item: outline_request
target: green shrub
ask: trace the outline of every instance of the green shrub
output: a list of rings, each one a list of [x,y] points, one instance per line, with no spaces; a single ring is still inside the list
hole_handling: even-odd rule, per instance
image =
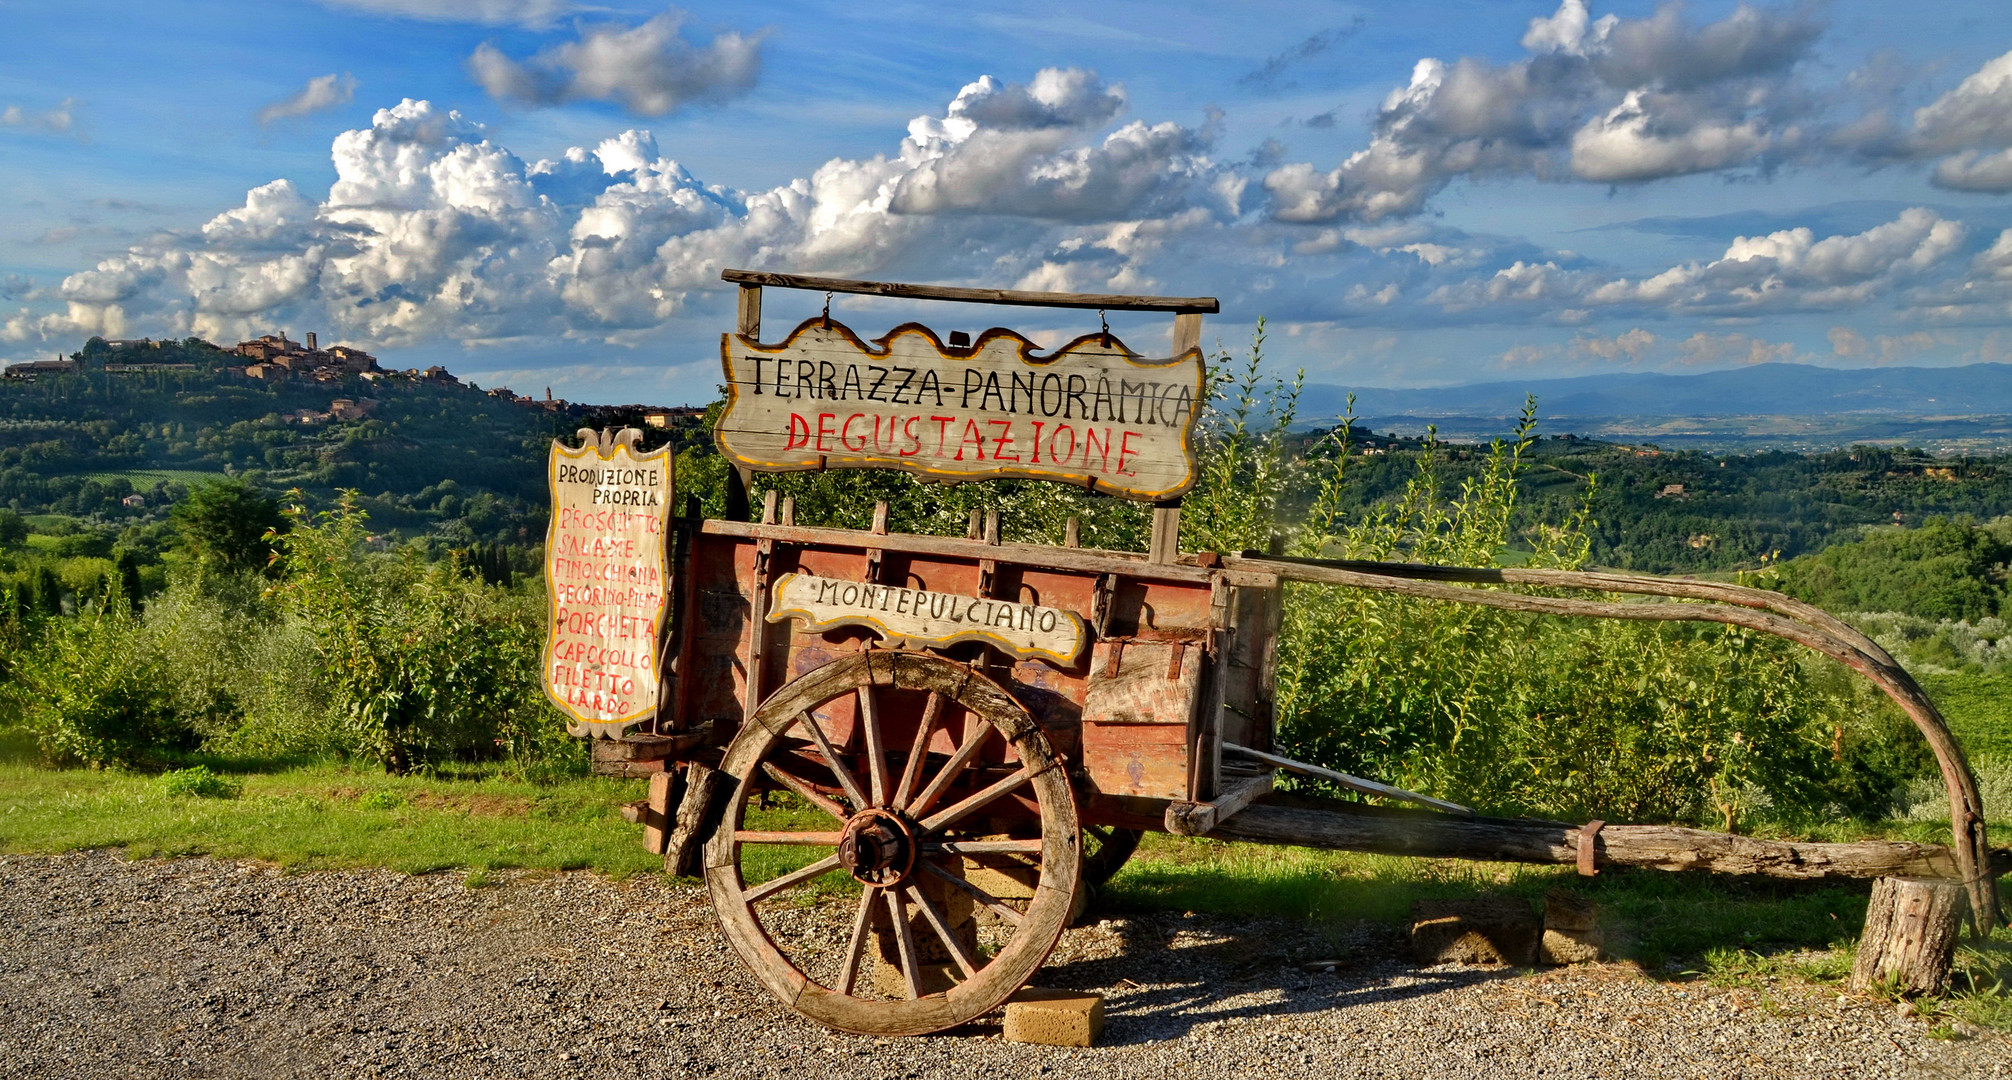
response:
[[[171,771],[163,774],[160,781],[164,793],[173,796],[226,799],[237,798],[242,792],[242,784],[212,772],[205,764]]]
[[[21,659],[10,691],[16,698],[24,726],[34,735],[43,753],[53,761],[108,765],[135,765],[195,744],[195,733],[173,707],[173,673],[142,622],[122,606],[108,605],[44,623],[41,638]]]
[[[545,608],[537,597],[471,581],[453,560],[428,567],[411,548],[392,556],[366,555],[366,518],[353,493],[345,493],[335,509],[311,516],[297,507],[288,512],[294,528],[280,539],[283,578],[275,594],[307,631],[349,746],[394,773],[429,767],[445,758],[531,753],[557,719],[538,683]]]

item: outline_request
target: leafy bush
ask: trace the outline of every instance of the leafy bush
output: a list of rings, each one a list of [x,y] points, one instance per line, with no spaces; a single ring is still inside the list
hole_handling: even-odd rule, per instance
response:
[[[1724,828],[1825,813],[1878,814],[1896,785],[1926,767],[1926,751],[1896,711],[1838,669],[1774,637],[1734,627],[1567,620],[1318,584],[1288,585],[1276,685],[1282,752],[1340,770],[1376,777],[1496,812],[1709,823]],[[1536,436],[1532,401],[1510,439],[1496,442],[1454,491],[1443,478],[1446,449],[1429,434],[1401,493],[1361,513],[1345,513],[1353,425],[1347,420],[1296,458],[1291,449],[1298,382],[1263,382],[1261,328],[1248,358],[1209,415],[1203,483],[1188,500],[1189,540],[1223,552],[1280,543],[1294,555],[1471,566],[1498,566],[1511,551],[1523,566],[1575,568],[1588,558],[1593,488],[1562,518],[1515,530],[1522,473]]]
[[[43,753],[57,762],[72,761],[95,765],[134,765],[195,744],[195,733],[175,710],[172,693],[173,673],[143,623],[122,605],[95,606],[72,618],[54,619],[44,624],[39,641],[23,655],[9,689],[17,700],[24,726],[34,735]]]
[[[170,771],[163,774],[160,780],[163,792],[171,796],[229,799],[238,797],[242,792],[242,784],[213,772],[204,764]]]
[[[294,528],[280,540],[284,578],[275,593],[311,636],[321,672],[341,717],[348,745],[395,773],[428,767],[442,759],[530,751],[556,719],[537,684],[545,609],[533,598],[470,581],[452,560],[428,567],[412,550],[377,558],[365,555],[366,518],[353,493],[345,493],[334,510],[312,515],[296,507],[288,512]]]

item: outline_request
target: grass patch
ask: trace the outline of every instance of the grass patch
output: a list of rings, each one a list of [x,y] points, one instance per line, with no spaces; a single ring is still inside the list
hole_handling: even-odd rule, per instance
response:
[[[215,776],[225,784],[242,784],[239,797],[226,799],[170,794],[161,779],[119,771],[55,770],[10,762],[0,765],[0,852],[43,853],[92,848],[122,848],[135,857],[206,855],[263,860],[298,870],[380,866],[416,874],[454,868],[483,872],[504,869],[592,869],[616,878],[661,869],[661,859],[642,850],[634,827],[620,820],[618,806],[643,794],[643,782],[587,777],[542,787],[497,776],[397,777],[330,764],[297,766],[270,772]]]

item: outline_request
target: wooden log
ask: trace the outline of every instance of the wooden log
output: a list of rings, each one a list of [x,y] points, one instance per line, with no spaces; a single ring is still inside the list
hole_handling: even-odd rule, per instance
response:
[[[1209,835],[1215,838],[1420,857],[1565,864],[1577,863],[1580,830],[1566,823],[1447,815],[1424,811],[1339,809],[1350,805],[1338,802],[1317,808],[1259,803],[1218,824]],[[1608,825],[1598,834],[1598,863],[1671,871],[1693,870],[1802,879],[1908,877],[1957,878],[1957,863],[1947,846],[1901,841],[1818,843],[1771,841],[1671,826]],[[1993,864],[2012,863],[2012,853],[1995,852]]]
[[[1163,821],[1166,831],[1177,835],[1196,836],[1208,834],[1219,824],[1245,809],[1256,799],[1270,793],[1274,785],[1276,773],[1271,770],[1257,775],[1226,781],[1217,797],[1209,802],[1173,802],[1168,805]]]
[[[1965,890],[1958,881],[1909,877],[1880,877],[1875,883],[1850,983],[1853,993],[1867,993],[1876,990],[1931,994],[1942,992],[1946,988],[1966,900]]]
[[[1118,294],[1085,294],[987,289],[895,283],[730,269],[722,270],[722,280],[746,286],[765,286],[805,290],[1003,305],[1173,312],[1218,313],[1219,301],[1212,297],[1171,297]]]
[[[675,824],[667,840],[664,852],[666,872],[678,877],[697,877],[703,870],[703,852],[717,818],[718,795],[722,789],[720,771],[702,763],[692,762],[686,766],[683,798],[679,802]]]

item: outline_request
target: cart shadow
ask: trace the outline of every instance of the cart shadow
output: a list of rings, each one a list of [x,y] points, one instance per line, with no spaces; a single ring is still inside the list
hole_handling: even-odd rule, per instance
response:
[[[1383,1005],[1461,990],[1522,975],[1521,968],[1420,967],[1403,957],[1401,937],[1384,926],[1364,923],[1340,940],[1319,937],[1284,924],[1262,928],[1198,919],[1159,920],[1137,916],[1122,921],[1124,945],[1116,956],[1050,962],[1035,978],[1041,986],[1099,991],[1106,994],[1109,1023],[1101,1045],[1124,1045],[1176,1039],[1203,1025]]]

